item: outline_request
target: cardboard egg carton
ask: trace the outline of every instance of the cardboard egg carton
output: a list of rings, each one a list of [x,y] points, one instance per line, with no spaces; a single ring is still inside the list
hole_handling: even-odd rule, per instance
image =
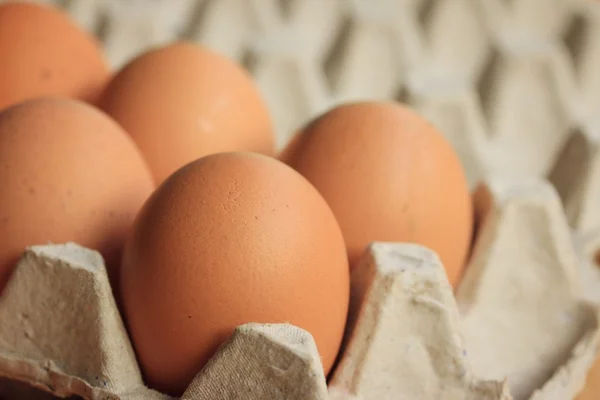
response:
[[[463,282],[454,297],[435,253],[410,244],[373,243],[354,272],[347,336],[339,363],[327,385],[311,335],[295,326],[250,324],[239,327],[192,383],[182,399],[395,399],[399,398],[440,399],[590,400],[600,398],[599,336],[597,310],[600,300],[600,271],[596,262],[600,245],[600,165],[598,153],[600,125],[600,3],[583,0],[558,0],[549,8],[546,0],[377,0],[154,0],[150,8],[145,0],[55,0],[101,39],[115,68],[146,48],[182,38],[204,43],[243,63],[253,74],[273,114],[280,148],[303,122],[338,102],[359,99],[395,99],[408,102],[434,123],[456,148],[473,189],[478,216],[477,238]],[[32,247],[26,252],[0,301],[0,377],[0,399],[77,395],[87,399],[168,399],[145,387],[98,254],[74,244]]]
[[[555,156],[574,126],[597,126],[600,120],[600,68],[600,5],[592,0],[558,0],[549,8],[545,0],[506,1],[502,0],[379,0],[371,3],[358,0],[154,0],[150,8],[144,0],[52,0],[68,9],[75,19],[101,39],[111,64],[116,68],[147,48],[181,38],[201,42],[239,61],[251,70],[273,114],[280,148],[301,124],[316,114],[339,102],[360,99],[398,99],[426,108],[435,124],[449,137],[466,161],[484,164],[469,171],[474,185],[486,170],[513,176],[544,176],[552,166]],[[474,153],[463,145],[469,141],[483,141],[483,148]],[[474,113],[469,119],[470,130],[461,130],[458,121]]]
[[[582,259],[589,260],[584,246],[576,246],[555,189],[542,179],[513,183],[498,179],[479,186],[474,197],[479,222],[478,233],[470,263],[455,297],[436,253],[419,245],[398,243],[372,243],[352,273],[350,313],[340,361],[327,385],[314,341],[308,332],[288,324],[247,324],[239,327],[188,387],[181,399],[393,399],[400,398],[437,399],[541,400],[572,399],[583,390],[586,378],[600,351],[599,310],[593,299],[583,296]],[[144,386],[135,355],[114,300],[102,258],[97,252],[72,244],[32,246],[24,253],[0,300],[0,377],[9,378],[0,381],[0,398],[17,399],[30,386],[60,397],[80,396],[85,399],[170,399]],[[39,392],[27,392],[27,399],[46,398]]]
[[[371,3],[358,0],[154,0],[150,8],[144,0],[44,0],[64,6],[78,22],[100,38],[111,63],[116,69],[144,50],[178,39],[185,39],[202,43],[240,62],[251,71],[273,115],[279,148],[283,147],[300,126],[315,115],[340,102],[362,99],[395,99],[407,102],[427,116],[451,142],[463,160],[472,187],[489,173],[509,177],[549,177],[565,144],[573,133],[599,131],[600,124],[600,4],[592,0],[558,0],[549,8],[545,0],[379,0]],[[600,218],[592,217],[586,224],[600,225]]]

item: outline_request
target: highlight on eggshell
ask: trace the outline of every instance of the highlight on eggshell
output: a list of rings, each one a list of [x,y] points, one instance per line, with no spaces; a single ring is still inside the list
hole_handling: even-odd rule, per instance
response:
[[[94,37],[76,25],[66,13],[50,5],[30,2],[9,2],[0,4],[0,109],[27,100],[44,96],[53,96],[68,97],[94,103],[109,78],[110,71],[99,44]]]
[[[294,170],[273,158],[253,153],[231,152],[206,156],[181,168],[162,183],[146,203],[138,215],[124,252],[121,273],[121,292],[124,314],[145,380],[150,387],[174,395],[179,395],[237,326],[248,322],[275,323],[289,322],[310,332],[316,341],[325,373],[331,369],[341,344],[349,302],[349,268],[341,229],[325,200],[309,182]]]
[[[450,283],[456,288],[463,271],[469,251],[473,227],[473,213],[470,192],[460,160],[446,139],[424,118],[410,108],[396,103],[371,101],[345,104],[335,107],[307,124],[280,155],[280,159],[298,171],[314,185],[328,202],[340,225],[345,239],[351,267],[355,264],[370,242],[377,241],[412,242],[427,246],[438,253],[445,267]]]
[[[100,111],[80,101],[56,98],[40,98],[13,105],[0,112],[0,248],[0,291],[26,247],[39,244],[73,242],[100,251],[106,261],[109,275],[114,284],[120,260],[120,254],[136,214],[154,189],[154,184],[149,170],[139,151],[131,139],[116,122]]]
[[[118,121],[133,138],[147,159],[156,181],[160,184],[171,174],[186,164],[205,155],[226,151],[248,151],[274,155],[274,131],[269,113],[258,89],[248,72],[235,62],[201,45],[187,42],[176,42],[165,46],[156,48],[141,54],[117,72],[102,95],[101,108]]]

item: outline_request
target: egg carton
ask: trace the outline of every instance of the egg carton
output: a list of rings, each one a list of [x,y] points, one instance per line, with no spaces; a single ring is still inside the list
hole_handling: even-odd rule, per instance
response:
[[[424,110],[450,139],[463,157],[474,185],[487,170],[515,175],[544,175],[551,166],[554,156],[573,126],[598,126],[600,119],[600,67],[600,5],[594,0],[553,0],[550,8],[546,0],[375,0],[153,0],[151,7],[146,0],[45,0],[65,7],[78,22],[100,38],[113,67],[118,68],[144,50],[179,38],[200,42],[240,62],[252,72],[274,117],[280,148],[301,124],[334,104],[355,99],[400,99]],[[486,149],[483,155],[470,149],[474,141]],[[471,114],[468,126],[462,126],[466,114]]]
[[[437,254],[423,246],[399,243],[372,243],[352,273],[350,308],[347,329],[339,363],[327,384],[313,338],[308,332],[288,324],[248,324],[240,326],[192,382],[181,399],[395,399],[400,398],[482,400],[537,400],[572,399],[584,389],[586,378],[600,352],[599,307],[584,294],[581,268],[590,267],[589,252],[571,233],[556,190],[545,180],[508,181],[493,179],[479,186],[474,196],[478,219],[478,232],[470,262],[457,293],[453,293]],[[144,386],[135,355],[114,299],[101,256],[96,251],[71,244],[34,246],[26,250],[0,300],[0,375],[11,380],[0,381],[0,397],[15,398],[14,390],[25,390],[16,380],[61,397],[80,396],[85,399],[171,399]]]
[[[336,104],[359,99],[396,99],[410,104],[433,122],[452,144],[463,161],[471,188],[487,176],[563,179],[555,174],[557,159],[566,147],[581,134],[594,138],[600,134],[600,12],[600,3],[592,0],[555,0],[550,8],[545,0],[379,0],[375,1],[353,0],[153,0],[151,8],[145,0],[44,0],[65,7],[76,21],[100,38],[113,68],[118,68],[140,52],[180,38],[202,43],[238,61],[250,70],[266,101],[275,123],[278,149],[282,148],[303,123]],[[576,229],[591,232],[600,227],[600,213],[592,208],[595,188],[585,201],[564,199],[570,221]]]
[[[454,297],[436,255],[429,250],[409,244],[374,243],[352,275],[352,295],[347,336],[339,363],[327,385],[311,335],[295,326],[249,324],[238,328],[189,387],[183,399],[295,399],[561,399],[598,399],[600,390],[593,385],[600,373],[597,307],[600,303],[600,271],[596,263],[600,240],[600,178],[598,149],[600,124],[600,5],[586,0],[556,0],[550,8],[545,0],[378,0],[153,0],[151,8],[146,0],[55,0],[102,40],[112,65],[117,68],[143,49],[180,38],[202,42],[243,63],[253,73],[273,115],[281,148],[302,122],[337,103],[358,99],[394,99],[405,101],[429,118],[452,143],[464,164],[474,195],[479,221],[472,259]],[[133,351],[112,297],[101,258],[91,250],[72,244],[31,247],[25,254],[0,301],[0,377],[0,398],[44,398],[42,392],[31,393],[31,386],[59,396],[75,395],[91,399],[169,398],[144,387]]]

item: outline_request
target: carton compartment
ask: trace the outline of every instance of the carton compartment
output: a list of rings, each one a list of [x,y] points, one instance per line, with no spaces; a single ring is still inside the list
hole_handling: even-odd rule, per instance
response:
[[[455,297],[436,253],[422,246],[399,243],[372,243],[353,272],[349,319],[340,361],[327,386],[314,341],[308,332],[288,324],[247,324],[239,327],[191,384],[182,399],[235,398],[264,399],[268,398],[317,399],[365,398],[392,399],[398,395],[426,399],[533,399],[574,398],[583,388],[588,372],[597,357],[599,339],[597,312],[592,299],[585,299],[580,265],[584,252],[578,252],[555,189],[541,178],[518,182],[496,179],[480,185],[475,195],[478,224],[478,234],[467,271]],[[116,306],[101,258],[97,252],[72,244],[33,246],[25,252],[0,301],[0,320],[5,321],[0,332],[0,375],[28,383],[58,396],[80,396],[86,399],[165,399],[170,398],[144,387],[131,345]]]
[[[179,38],[202,42],[242,62],[253,72],[273,115],[281,149],[303,121],[340,102],[358,99],[397,99],[408,102],[437,126],[458,152],[473,190],[478,219],[473,253],[461,286],[453,295],[437,256],[429,249],[407,243],[373,243],[354,272],[350,316],[340,360],[327,385],[311,335],[295,326],[251,324],[240,326],[186,390],[183,399],[351,399],[394,399],[400,397],[426,399],[597,399],[600,395],[595,383],[600,375],[598,324],[600,227],[597,151],[600,119],[600,3],[583,0],[564,0],[549,8],[544,0],[437,0],[387,1],[371,5],[342,0],[155,0],[150,8],[145,1],[55,0],[102,40],[112,65],[118,68],[141,50]],[[88,399],[165,399],[169,398],[145,387],[108,282],[102,259],[96,252],[71,243],[30,247],[25,253],[0,302],[0,398],[43,398],[79,396]]]

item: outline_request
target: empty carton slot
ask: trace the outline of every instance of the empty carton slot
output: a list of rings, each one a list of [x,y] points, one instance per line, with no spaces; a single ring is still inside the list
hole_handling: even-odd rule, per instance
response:
[[[406,104],[410,102],[410,92],[406,86],[407,85],[400,85],[397,90],[396,93],[393,98],[395,101]]]
[[[563,40],[573,62],[576,71],[579,72],[580,62],[585,45],[586,35],[588,21],[581,15],[575,15],[572,19],[564,35]]]
[[[423,38],[426,40],[434,68],[445,76],[455,76],[454,81],[471,80],[477,77],[485,64],[490,47],[489,42],[490,38],[478,7],[474,2],[467,0],[442,0],[435,3],[428,12],[426,24],[423,30]]]
[[[219,50],[218,52],[235,60],[239,60],[245,48],[251,44],[255,44],[263,38],[256,36],[256,31],[261,22],[258,13],[253,12],[251,3],[238,0],[201,0],[201,3],[190,6],[188,13],[192,15],[186,17],[186,23],[182,24],[180,34],[186,39],[201,43],[210,48]],[[223,34],[224,30],[228,33]]]
[[[341,42],[338,48],[339,52],[335,51],[331,63],[327,64],[326,75],[336,99],[343,101],[382,99],[391,99],[395,93],[395,89],[404,77],[406,70],[402,61],[405,56],[397,42],[393,27],[375,23],[367,18],[363,20],[359,18],[341,29],[339,37]]]
[[[298,1],[296,0],[278,0],[277,3],[279,7],[278,7],[283,18],[285,20],[289,19],[291,16],[292,11],[294,3]]]
[[[560,54],[554,46],[532,49],[506,49],[500,54],[502,67],[495,70],[491,86],[483,86],[484,112],[486,116],[490,137],[488,166],[490,171],[504,176],[523,177],[546,177],[556,160],[556,155],[564,144],[572,125],[570,109],[573,102],[569,101],[572,94],[569,71],[565,69]]]
[[[207,14],[207,11],[212,0],[197,0],[195,6],[191,8],[191,11],[189,19],[186,25],[182,27],[181,31],[177,35],[186,39],[191,38],[195,36],[201,26],[202,26]]]
[[[424,27],[429,26],[435,4],[441,0],[423,0],[419,6],[417,15],[419,23]]]
[[[512,39],[513,42],[523,40],[542,41],[558,41],[571,17],[573,2],[563,1],[553,3],[553,7],[548,7],[548,3],[544,0],[524,0],[514,1],[508,7],[508,22],[510,25],[506,30],[513,30],[517,34]]]
[[[584,200],[584,194],[585,182],[589,174],[590,165],[592,156],[590,149],[591,144],[587,138],[581,131],[578,130],[571,133],[562,149],[558,154],[557,159],[547,178],[552,182],[558,193],[561,200],[570,225],[575,228],[579,219]]]
[[[573,350],[587,335],[596,330],[595,311],[575,295],[579,291],[579,265],[575,250],[570,243],[570,233],[556,193],[550,184],[542,180],[528,180],[515,184],[502,180],[496,180],[480,186],[475,195],[475,204],[482,200],[481,212],[488,213],[481,228],[472,259],[457,293],[457,301],[462,311],[461,325],[472,366],[482,378],[495,379],[507,377],[514,400],[527,400],[555,376],[557,369],[569,362],[577,362]],[[594,346],[586,346],[587,357],[596,351]],[[581,361],[584,371],[589,359]]]
[[[57,6],[69,9],[70,5],[77,0],[54,0],[53,3]]]
[[[277,56],[271,57],[266,56],[260,59],[254,70],[255,78],[264,95],[267,104],[277,111],[271,114],[276,128],[276,144],[278,149],[283,148],[295,131],[300,128],[306,115],[310,115],[311,111],[310,106],[312,102],[311,89],[307,76],[308,72],[304,69],[303,65],[287,58]],[[282,87],[288,89],[282,91]]]
[[[81,26],[85,27],[88,32],[93,34],[101,41],[102,41],[107,32],[103,26],[107,24],[106,18],[106,14],[102,6],[104,4],[97,2],[90,2],[83,0],[56,0],[52,3],[67,10],[72,14]]]
[[[592,129],[585,128],[572,132],[559,155],[550,177],[550,181],[554,184],[561,196],[567,217],[572,228],[582,235],[595,235],[600,228],[600,213],[597,206],[600,195],[600,182],[598,178],[600,171],[600,139]]]
[[[502,65],[501,62],[500,53],[495,49],[493,49],[488,56],[477,82],[477,90],[479,97],[484,118],[489,121],[491,118],[492,109],[494,102],[496,87],[496,81],[498,73],[501,69]]]
[[[259,58],[256,53],[256,52],[251,49],[245,49],[242,53],[240,60],[240,64],[251,73],[254,72],[259,62]]]
[[[434,125],[448,140],[461,161],[464,169],[469,187],[473,188],[486,173],[485,154],[487,150],[485,129],[485,122],[482,116],[478,97],[470,84],[460,86],[456,85],[452,87],[431,87],[424,90],[411,90],[409,99],[412,106]]]
[[[111,24],[109,16],[106,12],[101,12],[98,17],[96,26],[93,29],[93,31],[100,41],[106,40],[108,33],[111,28]]]
[[[347,16],[347,17],[343,19],[335,38],[332,43],[330,48],[326,53],[325,59],[323,61],[323,70],[330,89],[335,90],[337,86],[337,80],[336,78],[341,68],[343,68],[344,54],[349,44],[352,26],[352,22],[351,18]]]

